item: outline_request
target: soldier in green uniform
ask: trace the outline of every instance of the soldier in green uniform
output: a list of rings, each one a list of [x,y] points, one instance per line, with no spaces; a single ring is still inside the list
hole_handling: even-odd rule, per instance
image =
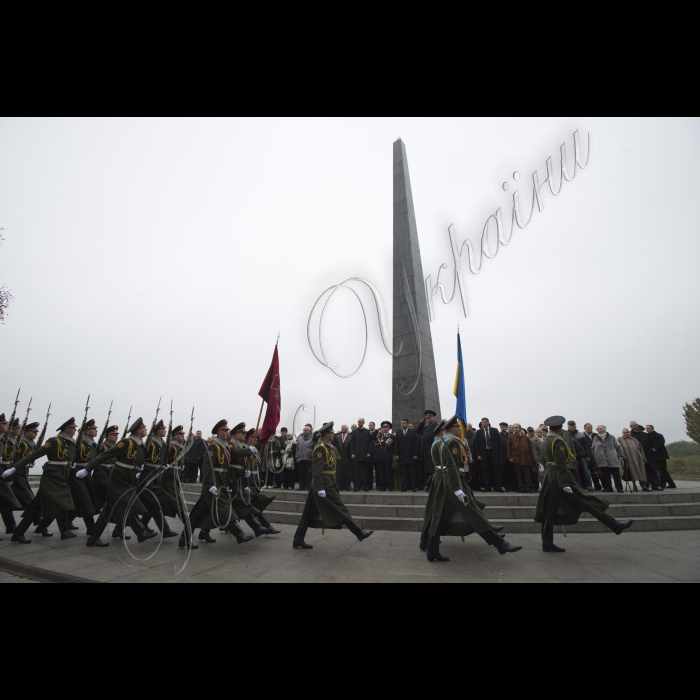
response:
[[[60,427],[57,436],[48,440],[44,445],[16,462],[13,467],[17,471],[43,457],[49,457],[44,465],[39,489],[36,496],[24,513],[21,521],[11,541],[21,544],[30,544],[32,540],[27,540],[24,536],[28,528],[38,517],[42,517],[41,525],[44,525],[44,536],[50,536],[45,529],[55,518],[60,528],[62,541],[76,536],[70,529],[70,524],[67,514],[75,510],[75,506],[68,481],[76,452],[75,435],[77,431],[76,419],[72,418]]]
[[[229,445],[230,431],[226,420],[222,420],[212,428],[213,441],[209,445],[204,457],[202,472],[202,490],[200,498],[189,515],[192,530],[201,528],[200,541],[211,543],[215,542],[209,536],[210,529],[217,528],[235,537],[239,544],[255,540],[253,536],[246,535],[238,523],[237,509],[242,508],[243,503],[234,505],[235,494],[232,489],[237,487],[238,478],[230,475],[232,456]],[[196,547],[187,541],[186,531],[180,539],[179,547],[183,548],[189,546]],[[244,457],[253,454],[250,450],[246,449]]]
[[[75,517],[83,518],[88,537],[95,523],[94,518],[99,512],[94,501],[90,480],[87,479],[88,473],[84,468],[97,456],[97,446],[95,442],[98,432],[95,420],[91,419],[85,423],[81,440],[76,450],[75,460],[68,478],[68,482],[75,509],[67,514],[71,523]]]
[[[467,536],[476,532],[491,546],[495,547],[501,555],[519,552],[523,547],[511,545],[497,533],[504,528],[495,528],[483,514],[485,505],[476,501],[469,484],[470,449],[460,438],[459,418],[455,417],[439,425],[434,434],[435,439],[432,446],[431,455],[435,467],[424,518],[421,549],[427,549],[428,562],[450,562],[439,552],[441,536]]]
[[[115,460],[110,461],[95,468],[90,475],[90,481],[95,504],[98,512],[101,512],[107,502],[108,492],[108,483],[110,470],[113,465]],[[119,426],[111,426],[107,428],[104,441],[100,448],[100,452],[104,452],[115,447],[119,439]]]
[[[313,449],[312,466],[312,482],[301,521],[295,535],[293,545],[294,549],[310,550],[314,548],[304,542],[309,527],[317,529],[341,529],[345,525],[361,542],[370,537],[374,531],[364,531],[351,517],[340,497],[335,477],[336,473],[336,465],[340,458],[337,448],[332,444],[334,439],[334,423],[332,422],[323,426],[319,432],[320,439]]]
[[[83,468],[88,474],[92,474],[96,468],[109,462],[115,462],[109,473],[107,502],[92,530],[86,546],[91,547],[109,547],[99,539],[110,521],[121,527],[127,517],[126,524],[137,536],[139,544],[156,536],[154,532],[148,532],[137,517],[148,513],[147,509],[138,496],[134,497],[138,488],[137,475],[144,462],[144,439],[149,432],[141,417],[128,429],[129,437],[121,440],[114,446],[102,452]],[[133,502],[127,511],[133,497]]]
[[[161,485],[161,478],[164,469],[167,465],[164,439],[167,434],[167,429],[162,419],[155,427],[145,452],[144,470],[140,477],[140,489],[139,497],[148,510],[148,515],[142,519],[143,525],[147,528],[152,519],[158,526],[162,523],[164,539],[177,537],[177,533],[171,530],[166,517],[177,517],[177,502]],[[146,486],[147,481],[151,482]]]
[[[549,429],[549,434],[544,443],[542,450],[543,457],[546,461],[546,472],[537,507],[535,521],[542,524],[543,552],[548,553],[562,553],[566,551],[554,545],[554,525],[576,525],[582,513],[589,513],[618,535],[631,528],[634,521],[617,521],[606,514],[610,504],[583,490],[578,484],[569,465],[574,457],[563,438],[563,427],[567,420],[559,415],[546,420],[545,424]]]
[[[29,469],[35,465],[31,463],[18,470],[16,468],[12,477],[12,489],[21,505],[23,510],[29,507],[34,498],[34,494],[30,486],[28,475]],[[27,426],[19,444],[16,452],[14,464],[36,450],[36,446],[35,441],[39,431],[40,423],[32,423]]]
[[[0,417],[0,471],[4,472],[0,482],[0,514],[5,525],[7,534],[14,534],[16,530],[16,523],[13,511],[19,511],[23,509],[10,484],[5,479],[11,478],[15,472],[10,463],[20,432],[19,420],[15,418],[11,431],[4,413]]]
[[[172,440],[168,456],[166,460],[166,469],[163,470],[159,478],[159,485],[168,495],[176,505],[177,516],[181,519],[186,531],[190,528],[187,506],[184,500],[180,483],[180,477],[183,460],[183,452],[186,446],[185,430],[183,426],[177,426],[172,433]]]

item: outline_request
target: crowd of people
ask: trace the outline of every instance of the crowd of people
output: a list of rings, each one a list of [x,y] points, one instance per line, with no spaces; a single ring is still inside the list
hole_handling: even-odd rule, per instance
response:
[[[397,430],[390,422],[366,424],[362,418],[355,424],[343,424],[333,440],[341,458],[337,468],[337,484],[340,492],[416,492],[429,489],[429,478],[435,472],[431,454],[434,431],[437,426],[435,411],[429,411],[417,427],[406,419]],[[585,424],[581,432],[575,421],[569,421],[563,437],[576,459],[571,461],[570,467],[578,484],[590,492],[624,493],[626,487],[633,491],[661,491],[677,487],[668,471],[669,456],[664,436],[651,425],[644,427],[633,420],[617,439],[602,425]],[[543,446],[549,430],[545,425],[525,428],[519,423],[510,424],[503,422],[495,429],[488,418],[483,418],[477,428],[467,423],[465,440],[470,452],[472,489],[484,492],[538,493],[543,479],[547,457],[543,452]],[[311,483],[312,450],[319,438],[309,423],[297,437],[283,427],[279,435],[270,439],[266,458],[261,463],[262,488],[308,491]],[[207,443],[200,432],[188,454],[183,475],[184,483],[197,483]],[[253,446],[257,439],[252,431],[247,441]]]

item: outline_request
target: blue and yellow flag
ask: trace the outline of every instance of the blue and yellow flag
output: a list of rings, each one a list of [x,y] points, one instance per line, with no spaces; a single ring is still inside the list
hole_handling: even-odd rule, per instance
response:
[[[461,336],[458,332],[458,360],[456,378],[455,383],[454,394],[457,399],[457,404],[456,415],[459,419],[462,439],[466,437],[467,414],[466,393],[464,370],[464,365],[461,342]]]

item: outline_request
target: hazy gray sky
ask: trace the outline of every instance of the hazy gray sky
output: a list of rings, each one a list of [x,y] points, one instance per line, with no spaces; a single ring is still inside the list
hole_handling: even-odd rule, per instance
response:
[[[196,427],[207,432],[222,417],[255,425],[261,402],[257,397],[279,331],[284,424],[290,427],[298,405],[317,409],[317,421],[385,420],[391,417],[391,359],[382,346],[374,313],[370,315],[370,341],[365,367],[351,380],[338,379],[314,360],[306,343],[306,320],[317,297],[329,286],[358,275],[371,281],[381,292],[390,313],[392,286],[392,143],[401,136],[408,153],[425,274],[434,276],[451,258],[447,230],[454,223],[459,239],[478,243],[486,218],[502,206],[506,220],[517,187],[529,212],[532,172],[546,178],[546,161],[566,140],[572,160],[574,130],[592,137],[591,164],[555,198],[543,188],[545,209],[475,278],[465,270],[472,315],[465,321],[457,304],[438,306],[432,328],[443,413],[452,414],[457,324],[461,323],[470,418],[536,424],[555,412],[583,422],[604,423],[617,436],[631,419],[653,424],[671,440],[685,439],[681,405],[700,395],[697,321],[699,226],[694,210],[700,183],[700,118],[265,118],[0,118],[0,221],[6,240],[0,249],[0,282],[9,284],[16,298],[3,327],[0,411],[8,411],[20,385],[25,403],[33,394],[36,418],[53,402],[51,430],[73,415],[80,418],[88,392],[92,394],[93,417],[103,422],[111,399],[115,400],[115,421],[122,427],[130,406],[150,422],[159,397],[175,401],[176,421],[188,424],[191,407],[196,406]],[[358,306],[347,292],[333,301],[323,337],[334,362],[346,369],[362,354],[364,331]],[[448,269],[444,279],[449,292],[453,275]]]

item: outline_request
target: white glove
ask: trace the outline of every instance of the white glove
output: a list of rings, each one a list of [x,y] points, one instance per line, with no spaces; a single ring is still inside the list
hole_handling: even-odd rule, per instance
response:
[[[461,503],[465,503],[465,493],[461,490],[455,492],[455,496],[459,499]]]
[[[540,474],[544,474],[545,472],[545,468],[544,466],[540,464],[539,467],[539,472]]]
[[[251,488],[247,487],[244,489],[246,493],[251,494],[252,494]]]
[[[77,479],[83,479],[88,476],[88,471],[84,469],[80,469],[75,475]]]
[[[257,455],[258,453],[258,451],[256,447],[252,446],[250,446],[249,449],[253,454],[253,455]]]
[[[244,474],[245,478],[250,478],[252,476],[252,472],[246,470]]]
[[[2,474],[3,479],[4,478],[8,478],[12,476],[17,472],[14,468],[11,468],[7,470]]]
[[[569,487],[567,487],[563,489],[565,493],[573,495],[573,490]]]
[[[318,494],[319,497],[325,499],[327,496],[327,494],[325,490],[321,491],[319,491]]]
[[[217,497],[219,494],[219,493],[218,489],[214,486],[212,487],[211,487],[209,491],[213,496]]]

